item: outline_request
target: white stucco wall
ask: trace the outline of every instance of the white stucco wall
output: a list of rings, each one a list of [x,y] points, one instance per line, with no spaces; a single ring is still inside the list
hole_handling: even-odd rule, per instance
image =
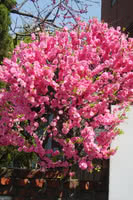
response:
[[[121,126],[125,134],[118,136],[116,140],[113,142],[112,146],[119,146],[117,153],[110,159],[110,171],[109,190],[109,200],[132,200],[133,198],[133,105],[132,107],[128,113],[128,120],[125,121]]]

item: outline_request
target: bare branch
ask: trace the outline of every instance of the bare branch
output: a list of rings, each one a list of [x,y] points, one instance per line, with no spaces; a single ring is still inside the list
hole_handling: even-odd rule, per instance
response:
[[[16,10],[20,10],[24,5],[27,1],[28,3],[28,0],[24,0]]]
[[[29,17],[32,18],[39,20],[40,20],[40,18],[33,15],[29,13],[19,12],[21,11],[15,10],[11,10],[11,13],[16,14],[23,16]]]
[[[40,31],[43,30],[45,29],[43,28],[55,28],[59,29],[62,28],[58,26],[60,20],[63,24],[62,26],[69,24],[73,18],[75,24],[77,24],[76,16],[80,14],[81,18],[83,13],[87,13],[87,7],[85,6],[89,6],[89,4],[93,4],[99,3],[99,0],[69,0],[68,2],[65,0],[59,0],[52,3],[52,1],[48,4],[44,2],[44,6],[43,3],[42,5],[43,1],[39,0],[36,2],[33,1],[33,5],[35,6],[32,7],[34,11],[29,11],[29,8],[25,6],[25,7],[24,6],[27,2],[28,4],[28,0],[23,0],[21,4],[18,5],[18,8],[13,8],[11,11],[12,14],[15,14],[21,17],[21,20],[24,21],[24,24],[18,20],[18,23],[21,23],[23,28],[24,28],[25,24],[28,24],[27,20],[31,18],[29,26],[33,32],[38,26]],[[16,24],[14,22],[16,30],[18,30],[18,28]],[[26,9],[25,10],[21,9],[22,7]],[[41,3],[41,4],[38,3],[42,2]],[[67,19],[67,20],[64,19],[68,18]],[[60,15],[60,19],[59,17]]]

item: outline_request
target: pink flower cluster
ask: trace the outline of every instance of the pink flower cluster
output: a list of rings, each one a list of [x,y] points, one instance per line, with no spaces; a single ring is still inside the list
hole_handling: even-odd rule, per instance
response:
[[[0,80],[6,82],[6,88],[0,90],[0,145],[12,145],[17,146],[19,151],[34,152],[38,155],[41,168],[67,167],[77,163],[81,169],[89,171],[93,169],[93,159],[106,159],[115,153],[115,149],[110,149],[110,145],[112,141],[119,133],[118,125],[124,120],[127,106],[132,102],[133,92],[133,40],[122,33],[119,29],[109,28],[106,23],[98,22],[95,18],[87,23],[79,21],[79,26],[70,32],[65,27],[62,31],[57,31],[52,35],[44,32],[39,34],[39,39],[32,34],[32,42],[28,44],[22,42],[15,48],[11,59],[5,58],[0,68]],[[117,112],[111,112],[111,105],[117,105]]]

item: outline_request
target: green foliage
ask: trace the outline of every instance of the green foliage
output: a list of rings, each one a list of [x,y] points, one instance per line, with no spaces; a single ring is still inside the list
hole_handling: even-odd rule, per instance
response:
[[[2,4],[6,6],[8,10],[12,9],[16,4],[16,0],[0,0],[0,4]]]
[[[7,87],[6,86],[6,84],[4,82],[0,81],[0,89]]]
[[[35,166],[37,162],[37,157],[35,153],[34,153],[18,152],[17,147],[9,146],[1,146],[0,149],[0,167],[7,167],[24,168],[35,168]]]
[[[9,27],[11,23],[10,14],[10,10],[16,3],[16,1],[14,0],[0,0],[0,63],[2,62],[3,58],[9,55],[8,52],[11,50],[13,42],[11,37],[9,33]]]

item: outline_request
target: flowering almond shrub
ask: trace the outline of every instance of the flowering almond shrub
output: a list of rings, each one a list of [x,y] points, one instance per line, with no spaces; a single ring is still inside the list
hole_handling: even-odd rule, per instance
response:
[[[5,146],[10,145],[17,146],[19,151],[34,152],[38,155],[39,163],[42,168],[68,167],[73,165],[78,164],[81,169],[91,171],[93,168],[93,163],[94,159],[107,159],[115,153],[116,149],[110,149],[110,145],[112,141],[121,131],[117,126],[125,119],[127,107],[132,101],[133,89],[133,40],[122,33],[119,29],[109,28],[106,23],[98,22],[95,18],[87,23],[79,21],[79,25],[71,32],[65,28],[60,31],[56,31],[54,35],[50,35],[47,33],[41,33],[37,39],[32,33],[32,42],[28,44],[22,42],[15,48],[11,59],[5,58],[0,68],[0,80],[6,83],[6,89],[1,89],[0,98],[0,145]],[[111,105],[118,105],[111,111]]]

